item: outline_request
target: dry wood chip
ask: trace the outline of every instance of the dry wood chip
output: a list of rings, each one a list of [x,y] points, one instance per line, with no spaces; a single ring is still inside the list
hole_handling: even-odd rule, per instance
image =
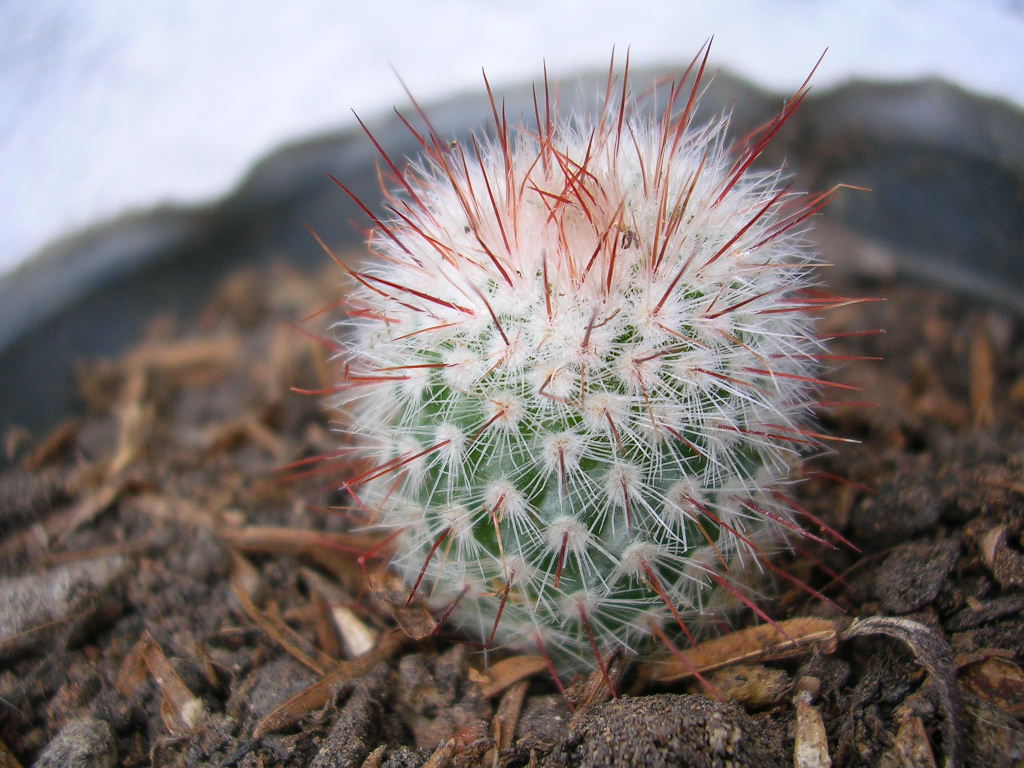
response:
[[[682,651],[682,659],[670,656],[641,665],[639,672],[642,678],[657,682],[673,682],[689,678],[733,664],[785,659],[801,655],[815,649],[829,654],[835,651],[838,634],[838,623],[832,620],[813,617],[805,617],[752,627],[718,637]]]
[[[226,335],[221,337],[192,339],[166,342],[151,342],[138,347],[125,358],[122,364],[125,371],[130,371],[135,368],[145,368],[161,374],[184,374],[214,368],[223,368],[231,366],[241,358],[241,340],[237,335]]]
[[[1024,715],[1024,673],[1018,665],[1009,659],[993,656],[977,663],[970,664],[961,674],[960,681],[969,691],[997,706],[1009,714],[1017,717]]]
[[[224,527],[218,532],[222,539],[244,553],[281,554],[305,557],[342,577],[361,576],[353,558],[372,551],[382,543],[383,537],[365,534],[328,532],[279,526],[249,526],[244,528]]]
[[[976,323],[972,336],[969,354],[969,398],[973,423],[976,428],[991,426],[995,420],[995,410],[993,398],[996,379],[996,375],[993,348],[986,321]]]
[[[712,672],[708,677],[707,682],[724,697],[736,701],[747,708],[762,709],[778,703],[790,692],[791,680],[784,670],[762,665],[738,664]]]
[[[313,622],[317,646],[326,654],[335,659],[341,659],[345,654],[340,639],[338,630],[334,623],[329,602],[318,592],[311,589],[310,594],[311,604],[314,610]]]
[[[1011,385],[1009,393],[1009,398],[1010,402],[1018,406],[1024,406],[1024,376],[1022,376]]]
[[[256,606],[245,584],[247,574],[251,574],[251,566],[245,567],[246,561],[239,555],[235,555],[236,566],[231,579],[232,590],[238,599],[244,612],[255,623],[284,650],[305,666],[322,676],[336,661],[317,649],[309,648],[309,653],[304,647],[308,645],[292,628],[287,625],[274,609],[262,613]]]
[[[121,476],[124,472],[140,455],[147,439],[151,435],[155,412],[153,405],[146,402],[148,379],[145,369],[132,369],[122,387],[121,402],[118,412],[119,429],[116,448],[107,470],[107,478],[115,478]]]
[[[450,738],[438,746],[421,768],[444,768],[456,752],[458,745],[454,738]]]
[[[435,635],[440,627],[441,622],[435,619],[427,606],[420,600],[410,600],[409,588],[399,577],[384,568],[367,573],[366,578],[369,589],[379,604],[392,618],[402,631],[412,639],[417,641],[426,639]]]
[[[369,651],[376,643],[379,636],[379,631],[369,626],[351,609],[338,603],[328,602],[328,607],[333,624],[342,639],[346,655],[350,658],[359,656]]]
[[[60,458],[64,453],[75,442],[81,423],[81,419],[73,418],[64,422],[52,431],[25,459],[25,468],[31,471],[36,471]]]
[[[371,752],[363,763],[361,768],[380,768],[382,762],[387,750],[387,744],[382,744]]]
[[[339,661],[328,674],[315,683],[286,701],[259,722],[254,731],[253,738],[260,738],[267,734],[275,732],[290,725],[306,714],[323,707],[340,689],[348,684],[354,679],[366,674],[378,663],[392,657],[406,641],[401,632],[393,631],[382,635],[376,647],[365,655],[356,659]]]
[[[805,698],[798,695],[795,702],[796,719],[793,760],[794,768],[831,768],[832,763],[829,753],[826,730],[820,712]]]
[[[82,526],[89,523],[106,510],[118,499],[125,487],[124,480],[114,480],[103,483],[99,488],[85,491],[69,509],[61,514],[48,518],[44,523],[44,527],[49,537],[61,539],[66,537]]]
[[[483,671],[470,670],[469,674],[470,680],[480,685],[483,695],[488,698],[492,697],[500,693],[513,684],[546,669],[546,662],[542,655],[520,655],[501,660],[490,666]]]
[[[116,689],[126,698],[130,698],[138,687],[147,679],[148,672],[142,656],[146,643],[145,638],[140,638],[121,662],[115,682]]]
[[[1019,527],[1002,524],[989,529],[979,540],[979,547],[983,562],[1002,587],[1009,588],[1024,586],[1024,559],[1010,541],[1019,537]]]
[[[586,681],[581,686],[575,685],[567,692],[571,704],[575,709],[573,719],[574,724],[590,710],[611,698],[617,697],[623,677],[629,666],[621,654],[613,654],[603,661],[603,665],[591,672]]]
[[[951,648],[943,636],[925,625],[909,619],[877,616],[864,619],[856,619],[839,637],[844,641],[853,637],[878,634],[889,636],[904,642],[910,649],[917,660],[931,676],[937,691],[942,719],[941,723],[944,757],[943,768],[955,768],[959,763],[961,726],[963,709]]]
[[[920,717],[915,715],[907,718],[902,722],[897,732],[893,746],[893,751],[900,761],[903,768],[936,768],[935,758],[926,732]]]
[[[129,556],[142,553],[154,547],[156,542],[156,537],[151,534],[143,538],[105,546],[96,547],[86,550],[82,550],[59,552],[50,552],[43,556],[42,561],[48,568],[74,562],[97,559],[119,555]]]
[[[207,713],[202,701],[193,695],[148,631],[144,631],[141,641],[140,656],[148,671],[157,684],[161,692],[161,716],[168,732],[174,737],[184,737],[195,731],[206,719]]]
[[[3,443],[3,455],[8,461],[12,463],[23,447],[27,446],[32,442],[33,436],[31,432],[24,428],[16,425],[9,426],[4,434]]]
[[[340,636],[346,656],[350,658],[359,656],[368,651],[375,645],[380,632],[368,625],[348,606],[352,601],[351,597],[345,590],[316,571],[308,568],[302,568],[301,573],[312,595],[322,600],[333,627],[332,634],[336,637]]]
[[[23,768],[21,763],[17,759],[10,751],[1,738],[0,741],[0,768]]]
[[[499,753],[511,747],[529,682],[524,680],[509,687],[502,696],[492,721],[492,736],[496,744],[495,748]]]
[[[292,453],[288,442],[252,415],[229,421],[214,425],[204,432],[203,443],[206,451],[211,454],[221,452],[243,443],[249,443],[259,446],[277,461],[283,461]]]
[[[966,652],[956,653],[954,656],[954,666],[961,671],[964,667],[984,661],[990,658],[998,658],[1013,659],[1016,655],[1015,651],[1011,649],[985,647]]]

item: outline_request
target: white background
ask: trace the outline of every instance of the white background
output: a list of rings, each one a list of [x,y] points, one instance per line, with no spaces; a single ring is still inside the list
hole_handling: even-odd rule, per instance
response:
[[[819,90],[852,78],[895,80],[933,75],[1024,105],[1024,0],[723,0],[719,2],[576,0],[295,1],[131,0],[0,0],[0,274],[14,267],[53,238],[129,210],[141,210],[161,202],[197,202],[225,193],[256,158],[282,141],[353,124],[352,108],[367,116],[406,102],[392,65],[421,101],[480,87],[483,66],[496,87],[538,77],[544,58],[554,76],[606,66],[612,46],[630,47],[635,64],[686,63],[705,38],[715,35],[712,62],[774,89],[791,89],[800,83],[825,47],[831,48],[814,82]]]

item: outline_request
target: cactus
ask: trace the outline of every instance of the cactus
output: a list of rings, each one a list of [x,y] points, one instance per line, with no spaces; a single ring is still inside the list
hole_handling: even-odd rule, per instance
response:
[[[807,221],[829,198],[792,195],[778,172],[753,171],[750,167],[805,95],[807,82],[773,119],[736,152],[726,139],[727,115],[696,126],[694,116],[708,55],[704,48],[658,110],[637,106],[626,76],[612,78],[595,116],[557,117],[546,82],[529,125],[513,129],[491,95],[495,132],[459,144],[432,129],[413,131],[425,151],[422,159],[401,168],[380,150],[397,182],[385,215],[377,216],[369,244],[376,259],[353,277],[341,339],[344,375],[338,398],[358,470],[344,485],[375,527],[392,534],[392,565],[417,595],[488,647],[538,648],[565,669],[592,667],[614,649],[639,650],[648,638],[681,631],[690,637],[731,605],[753,606],[759,575],[793,532],[814,538],[797,523],[802,511],[783,490],[803,450],[820,442],[808,425],[822,350],[808,310],[829,302],[811,283],[814,254],[802,240]]]

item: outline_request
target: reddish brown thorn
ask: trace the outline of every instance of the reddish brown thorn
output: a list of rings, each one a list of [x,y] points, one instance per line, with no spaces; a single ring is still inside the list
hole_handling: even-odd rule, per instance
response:
[[[754,437],[763,437],[768,439],[794,443],[811,446],[817,445],[816,441],[781,434],[738,427],[733,425],[723,424],[716,428],[722,431],[729,431]]]
[[[539,634],[534,636],[534,642],[538,650],[544,661],[546,667],[554,682],[556,687],[566,702],[570,710],[575,713],[576,709],[574,704],[567,694],[566,690],[544,645],[543,640]]]
[[[379,277],[365,273],[358,273],[365,280],[371,280],[403,292],[408,293],[422,299],[463,313],[471,316],[475,313],[470,309],[462,306],[433,296],[425,293]]]
[[[609,425],[610,430],[613,437],[613,441],[617,449],[622,447],[618,430],[608,410],[604,408],[604,414]]]
[[[827,589],[834,584],[838,584],[843,587],[849,587],[849,584],[843,576],[833,569],[807,549],[794,544],[793,549],[798,557],[810,563],[813,567],[817,568],[830,577],[831,582],[822,589]]]
[[[494,506],[489,512],[489,514],[495,526],[497,526],[501,523],[503,516],[499,517],[498,513],[502,508],[506,500],[506,494],[502,493],[499,497]]]
[[[885,359],[880,356],[849,355],[831,354],[813,354],[809,353],[793,354],[788,354],[779,353],[772,355],[772,359],[806,359],[820,361],[880,361]]]
[[[784,494],[776,489],[769,492],[773,496],[801,515],[809,520],[827,535],[839,542],[853,551],[859,553],[861,550],[837,531],[800,504],[791,496]]]
[[[835,400],[817,400],[814,405],[824,409],[839,408],[856,407],[875,408],[879,406],[879,402],[869,401]]]
[[[493,647],[493,642],[501,619],[504,611],[515,574],[512,570],[503,590],[501,599],[492,628],[485,646],[487,648]]]
[[[606,293],[611,291],[613,276],[618,254],[619,245],[622,240],[621,224],[621,220],[616,219],[617,231],[613,239],[611,251],[608,261],[608,265],[606,274],[605,289]]]
[[[704,319],[714,320],[739,309],[762,298],[786,289],[782,287],[760,293],[712,314],[705,314]]]
[[[495,133],[501,145],[506,179],[506,197],[514,207],[515,201],[511,194],[514,184],[514,167],[511,157],[511,149],[509,139],[509,132],[504,99],[502,102],[502,107],[500,120],[492,89],[485,71],[481,70],[483,77],[495,125]],[[513,213],[513,221],[516,217]]]
[[[345,185],[332,174],[328,173],[328,177],[350,197],[388,238],[392,240],[401,250],[411,257],[415,259],[415,257],[405,244],[401,241],[387,225],[382,221],[364,204],[360,198],[356,195]]]
[[[282,324],[290,330],[299,334],[311,340],[332,352],[340,352],[344,347],[335,340],[322,335],[313,333],[309,331],[291,323],[286,322]]]
[[[684,668],[699,681],[702,686],[708,691],[711,696],[719,700],[723,698],[721,693],[715,688],[685,656],[678,648],[668,637],[653,618],[648,624],[649,628],[668,649]]]
[[[843,338],[883,335],[887,332],[883,329],[872,329],[870,330],[853,331],[843,332],[835,332],[818,335],[814,338],[825,341]]]
[[[417,453],[397,457],[375,467],[345,483],[343,487],[350,490],[391,472],[415,460],[447,446],[452,441],[444,440]]]
[[[678,120],[676,134],[672,149],[674,151],[690,122],[691,117],[698,100],[700,86],[707,64],[713,40],[712,36],[702,45],[703,57],[691,88],[687,103],[681,116]],[[694,65],[697,56],[701,56],[701,49],[698,49],[697,53],[681,79],[680,84],[686,80]]]
[[[295,386],[290,386],[289,391],[302,395],[319,396],[338,393],[350,388],[345,384],[332,385],[334,386],[315,389],[308,389]]]
[[[389,209],[405,223],[407,227],[433,248],[446,263],[456,265],[455,257],[458,253],[450,248],[444,245],[438,240],[430,235],[418,224],[410,217],[394,206],[389,206]],[[411,212],[411,208],[405,203],[403,207]],[[417,265],[422,266],[422,263],[417,260]]]
[[[778,576],[816,599],[837,609],[842,613],[847,613],[847,611],[830,598],[781,568],[772,563],[768,558],[759,554],[759,560]]]
[[[468,592],[470,588],[468,584],[463,586],[463,588],[453,601],[448,605],[443,613],[437,620],[436,626],[432,635],[437,635],[437,634],[448,619],[459,603]]]
[[[472,143],[491,206],[495,221],[499,229],[505,249],[506,253],[511,253],[511,248],[502,218],[502,210],[498,205],[491,185],[490,180],[483,162],[482,155],[478,143],[474,135],[472,138]],[[497,261],[495,260],[496,265],[511,287],[512,284],[507,274]]]
[[[604,246],[607,238],[614,227],[614,221],[611,221],[599,238],[597,243],[580,276],[578,282],[581,285],[585,283],[591,269]]]
[[[805,98],[809,89],[808,85],[826,53],[823,53],[803,83],[794,94],[784,105],[779,115],[771,121],[761,135],[747,153],[745,158],[737,161],[725,186],[712,205],[718,206],[729,192],[761,154],[781,128],[789,119]]]
[[[834,549],[834,545],[778,513],[772,510],[763,507],[750,501],[741,501],[742,505],[751,511],[775,522],[781,525],[799,536],[803,537],[823,546]]]
[[[549,385],[554,375],[553,373],[548,375],[538,391],[540,395],[565,404],[570,404],[570,401],[566,398],[560,397],[552,394],[545,391],[547,386]]]
[[[543,124],[541,122],[536,85],[534,82],[531,86],[538,144],[540,144],[540,148],[538,156],[541,161],[544,174],[547,175],[548,169],[548,161],[547,154],[544,147],[546,137],[545,136]]]
[[[450,367],[454,364],[440,363],[426,363],[422,364],[416,364],[406,365],[375,368],[374,371],[383,372],[402,370],[429,369],[438,369]]]
[[[313,463],[330,461],[344,457],[344,450],[329,454],[319,454],[294,461],[275,468],[274,472],[282,472],[309,465]]]
[[[862,391],[861,387],[811,377],[773,371],[769,369],[749,368],[742,369],[746,372],[764,376],[790,379],[802,381],[820,386],[852,391]]]
[[[697,445],[685,437],[677,430],[666,424],[659,425],[664,428],[670,434],[685,445],[696,454],[705,458],[709,458],[709,454],[705,452]]]
[[[863,297],[813,293],[806,291],[792,293],[788,298],[791,305],[772,309],[759,310],[756,314],[778,314],[794,312],[807,312],[823,311],[861,304],[883,302],[887,300],[883,297]],[[788,265],[777,265],[783,267]]]
[[[542,253],[542,278],[544,283],[545,303],[547,317],[549,324],[553,321],[551,298],[551,292],[548,274],[547,252],[545,249]],[[549,376],[548,381],[551,380]]]
[[[817,477],[844,485],[848,485],[854,488],[867,493],[874,493],[876,489],[867,485],[833,473],[822,470],[814,470],[809,472],[805,473],[807,477]]]
[[[740,230],[707,261],[701,267],[706,268],[716,261],[730,248],[758,221],[789,191],[791,185],[786,185],[781,189],[761,208],[754,215]]]
[[[716,542],[707,531],[702,521],[698,518],[694,516],[693,522],[704,537],[706,541],[715,553],[722,567],[725,572],[730,572],[731,570],[727,561]],[[696,500],[688,496],[684,496],[684,499],[699,511],[704,511],[703,505],[699,504]]]
[[[617,699],[618,697],[615,688],[610,679],[606,665],[597,645],[584,607],[582,603],[577,603],[577,607],[592,651],[604,681],[609,691],[612,698]]]
[[[713,569],[705,567],[704,571],[710,578],[752,610],[755,614],[768,623],[778,632],[789,640],[795,643],[796,641],[783,627],[766,613],[741,591],[720,575]]]
[[[560,587],[561,576],[566,556],[569,536],[568,530],[563,534],[556,568],[554,586],[556,588]]]
[[[441,544],[448,536],[451,530],[451,526],[448,526],[437,538],[431,547],[421,568],[418,576],[405,603],[405,608],[410,605],[424,577],[425,573],[430,561],[438,548]]]
[[[506,348],[510,346],[510,343],[508,337],[503,329],[493,308],[490,303],[480,290],[476,288],[476,292],[481,300],[485,305],[491,317],[493,322],[505,344]]]
[[[795,434],[814,439],[826,441],[858,444],[862,441],[852,438],[844,438],[804,429],[796,429],[772,423],[768,423],[763,426],[779,430],[786,433]]]
[[[349,317],[367,319],[383,323],[387,325],[399,324],[400,320],[398,318],[390,317],[383,313],[364,308],[353,308],[347,312]],[[319,310],[312,315],[308,316],[305,320],[311,319],[324,310]],[[339,304],[344,302],[343,298]]]
[[[626,57],[622,80],[622,84],[614,146],[613,155],[616,159],[618,156],[624,121],[628,93],[630,58],[630,51],[628,47]]]
[[[395,338],[391,341],[401,341],[422,333],[426,333],[438,330],[442,330],[457,325],[457,323],[444,323],[437,325],[417,330]]]
[[[343,377],[343,382],[346,384],[360,385],[375,384],[399,381],[407,381],[411,377],[403,375],[386,376],[355,374],[351,374],[347,365]]]
[[[382,551],[387,547],[403,532],[404,528],[399,528],[370,550],[357,557],[357,561],[365,577],[369,582],[369,575],[366,566],[367,561],[377,556],[378,553]]]
[[[677,624],[683,632],[692,645],[696,645],[697,641],[683,621],[677,609],[670,599],[649,565],[646,559],[641,558],[640,563],[652,587],[668,608]]]
[[[719,380],[726,381],[744,387],[746,387],[763,394],[768,394],[764,388],[747,381],[711,370],[702,368],[693,368],[695,372],[703,374]],[[744,370],[751,372],[756,372],[749,368]]]
[[[497,412],[484,424],[470,437],[469,442],[475,441],[486,429],[494,424],[498,420],[507,413],[503,410]]]
[[[627,531],[632,533],[633,527],[633,513],[632,506],[628,490],[624,479],[620,479],[620,484],[623,495],[623,499],[627,525]]]
[[[353,109],[353,114],[364,132],[373,144],[378,153],[387,164],[391,170],[396,180],[403,186],[410,196],[410,197],[419,207],[422,211],[430,215],[431,211],[430,208],[424,205],[416,193],[414,188],[409,184],[404,173],[400,170],[369,129],[357,113]]]
[[[317,232],[308,226],[307,230],[329,257],[347,274],[369,290],[383,297],[388,298],[388,294],[381,290],[370,285],[360,274],[355,272],[339,257],[332,250],[320,236]]]

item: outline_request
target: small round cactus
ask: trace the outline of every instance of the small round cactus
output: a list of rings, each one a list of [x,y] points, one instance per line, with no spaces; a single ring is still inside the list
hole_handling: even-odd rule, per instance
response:
[[[809,200],[789,193],[777,172],[752,171],[751,165],[806,93],[806,84],[761,131],[735,152],[726,137],[727,116],[697,127],[694,112],[707,57],[704,49],[658,110],[636,104],[625,76],[613,78],[595,115],[555,116],[546,82],[531,123],[513,130],[493,98],[495,132],[463,143],[413,128],[425,154],[404,169],[383,155],[397,182],[369,240],[375,260],[354,277],[341,337],[344,374],[339,399],[358,469],[345,486],[376,528],[394,533],[392,566],[417,594],[487,646],[537,647],[565,668],[592,666],[614,649],[637,650],[651,635],[694,631],[729,605],[748,604],[767,557],[800,528],[798,508],[781,489],[803,449],[819,438],[807,426],[822,349],[807,311],[825,301],[809,280],[813,254],[802,240],[806,220],[829,196]]]

